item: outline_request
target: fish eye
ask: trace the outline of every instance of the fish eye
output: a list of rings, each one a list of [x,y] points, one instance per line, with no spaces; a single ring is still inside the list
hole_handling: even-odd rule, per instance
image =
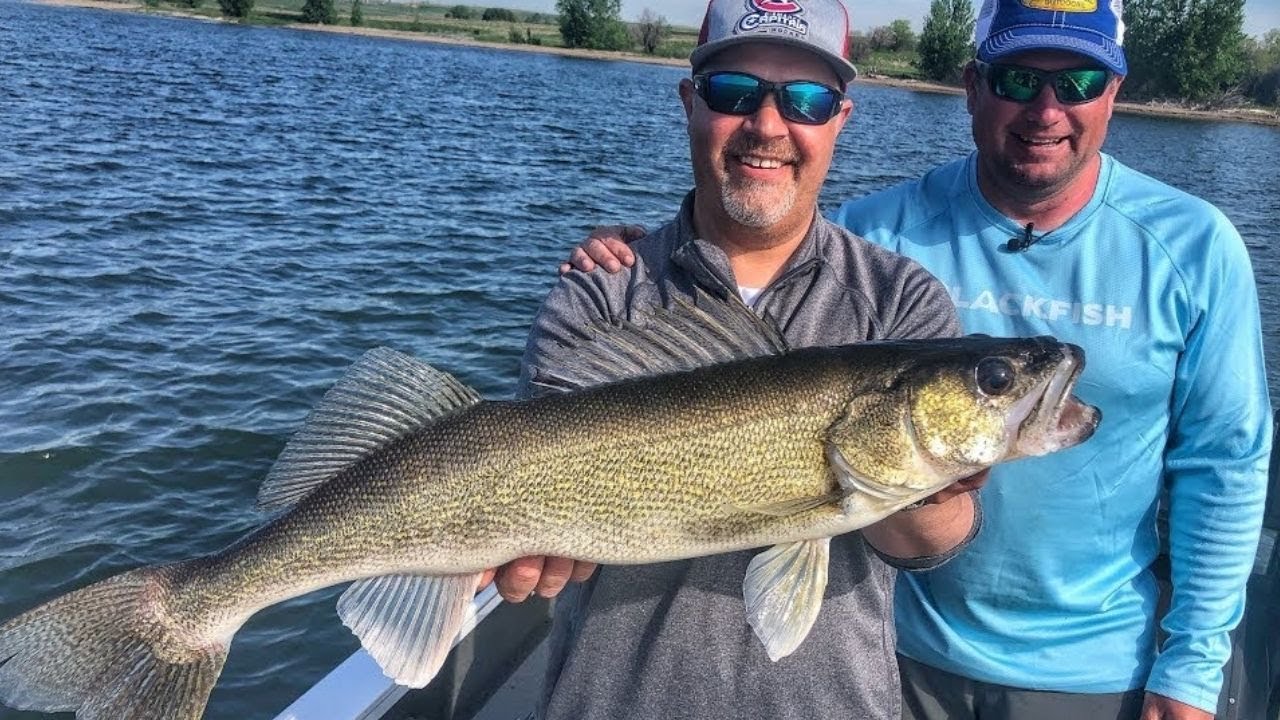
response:
[[[1013,387],[1016,372],[1013,366],[1008,360],[998,357],[987,357],[979,362],[975,371],[975,378],[979,389],[984,393],[990,396],[999,396],[1009,391]]]

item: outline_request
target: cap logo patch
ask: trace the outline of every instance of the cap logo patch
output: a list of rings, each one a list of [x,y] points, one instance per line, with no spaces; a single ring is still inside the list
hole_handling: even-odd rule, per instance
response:
[[[798,16],[804,11],[797,2],[778,0],[748,0],[748,12],[737,22],[737,31],[742,32],[750,32],[760,30],[780,30],[804,36],[808,34],[808,22]]]
[[[1056,12],[1089,13],[1095,12],[1098,8],[1097,0],[1020,0],[1022,5],[1028,8]]]
[[[750,3],[760,12],[792,13],[799,12],[801,9],[798,3],[787,0],[754,0]]]

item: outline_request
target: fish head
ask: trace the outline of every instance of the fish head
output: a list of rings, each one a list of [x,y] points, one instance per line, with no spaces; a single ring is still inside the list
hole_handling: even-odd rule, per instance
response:
[[[841,483],[888,498],[919,497],[923,491],[933,491],[1003,461],[1045,454],[1075,446],[1093,435],[1102,413],[1071,394],[1086,362],[1082,348],[1049,337],[1013,338],[971,337],[885,344],[875,388],[854,391],[845,415],[829,434],[828,457]]]

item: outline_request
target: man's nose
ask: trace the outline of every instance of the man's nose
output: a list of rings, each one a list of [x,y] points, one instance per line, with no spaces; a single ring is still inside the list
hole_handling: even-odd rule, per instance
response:
[[[744,127],[754,134],[763,137],[778,137],[788,134],[788,127],[786,121],[781,114],[777,102],[776,93],[768,92],[755,112],[748,116]]]
[[[1059,119],[1066,111],[1068,107],[1058,100],[1055,90],[1051,83],[1044,83],[1037,94],[1026,103],[1024,112],[1027,116],[1049,125]]]

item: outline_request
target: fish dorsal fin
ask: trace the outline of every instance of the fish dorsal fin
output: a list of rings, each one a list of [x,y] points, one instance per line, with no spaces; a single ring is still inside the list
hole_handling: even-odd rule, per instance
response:
[[[779,544],[755,556],[750,563],[744,581],[743,589],[747,620],[763,644],[771,660],[776,661],[793,653],[807,636],[820,611],[827,583],[828,574],[830,537],[813,540]]]
[[[301,428],[287,443],[259,491],[258,507],[265,510],[279,510],[295,504],[322,483],[376,449],[439,418],[481,401],[477,393],[448,374],[405,354],[386,348],[376,348],[364,354],[326,394],[309,415]]]
[[[395,575],[370,578],[356,582],[345,591],[338,603],[338,612],[344,624],[350,628],[386,675],[399,684],[414,688],[424,688],[443,664],[471,610],[476,588],[482,573],[446,576]]]
[[[537,370],[532,381],[535,386],[558,390],[577,389],[631,378],[675,373],[709,365],[761,356],[783,354],[788,348],[779,330],[770,322],[742,308],[700,292],[691,300],[675,297],[670,307],[658,307],[635,316],[634,320],[613,322],[598,321],[578,330],[575,338],[548,355]]]

